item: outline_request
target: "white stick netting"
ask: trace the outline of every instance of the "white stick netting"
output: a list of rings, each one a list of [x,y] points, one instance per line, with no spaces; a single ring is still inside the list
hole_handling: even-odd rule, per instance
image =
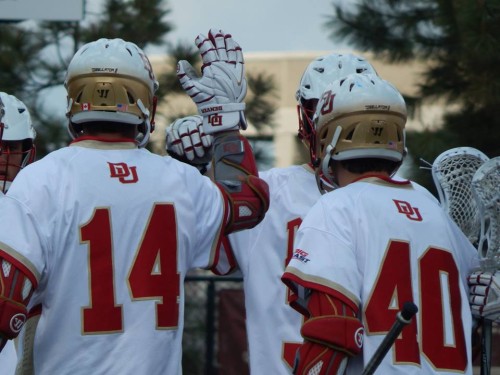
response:
[[[474,175],[481,165],[489,158],[479,150],[469,147],[458,147],[444,152],[437,157],[432,165],[432,174],[434,182],[438,192],[440,201],[443,208],[461,229],[473,244],[477,244],[480,232],[481,222],[475,199],[472,192],[471,183]]]
[[[474,176],[472,182],[472,190],[479,210],[481,221],[481,227],[478,246],[478,251],[482,261],[482,268],[485,270],[496,270],[500,265],[500,169],[500,157],[496,157],[484,163],[478,170]]]

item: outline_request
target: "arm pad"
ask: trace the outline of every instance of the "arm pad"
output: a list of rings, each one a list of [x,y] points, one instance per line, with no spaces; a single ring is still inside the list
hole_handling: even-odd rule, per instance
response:
[[[342,351],[350,356],[354,356],[360,353],[362,347],[363,327],[359,319],[353,317],[339,316],[325,316],[308,319],[303,325],[301,331],[302,336],[307,340],[318,343],[336,350]]]
[[[238,131],[218,133],[214,134],[213,158],[212,162],[213,178],[220,188],[229,207],[229,216],[226,221],[226,227],[225,234],[244,229],[252,228],[262,220],[269,206],[269,191],[267,183],[259,177],[251,147],[246,138],[240,135]]]
[[[24,324],[27,318],[27,310],[25,305],[16,302],[12,300],[0,297],[0,334],[4,337],[8,339],[12,339],[16,337]]]
[[[341,297],[337,298],[325,293],[313,290],[307,302],[307,307],[310,318],[304,322],[301,331],[304,341],[296,354],[296,361],[293,374],[300,375],[308,375],[312,373],[319,375],[334,375],[343,374],[347,365],[348,358],[359,354],[362,348],[363,326],[356,316],[358,310],[353,310]]]
[[[33,285],[25,273],[18,268],[0,253],[0,263],[2,267],[0,269],[0,352],[7,340],[17,337],[27,318],[27,311],[26,307],[30,299],[33,292]]]

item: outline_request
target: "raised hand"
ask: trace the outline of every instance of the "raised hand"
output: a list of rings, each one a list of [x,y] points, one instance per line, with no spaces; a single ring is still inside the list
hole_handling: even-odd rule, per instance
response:
[[[246,123],[244,115],[245,104],[243,103],[247,90],[247,84],[245,76],[244,61],[242,51],[240,47],[230,34],[225,34],[221,29],[211,29],[206,37],[202,33],[196,38],[195,42],[200,52],[203,63],[200,76],[189,62],[182,60],[177,63],[177,75],[183,88],[197,105],[199,114],[203,117],[203,126],[206,134],[230,130],[246,129]]]

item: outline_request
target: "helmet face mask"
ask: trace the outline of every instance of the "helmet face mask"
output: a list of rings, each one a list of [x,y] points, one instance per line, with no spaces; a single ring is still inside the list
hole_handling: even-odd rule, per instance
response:
[[[0,188],[4,194],[20,170],[33,161],[36,153],[34,143],[36,135],[29,112],[24,104],[14,96],[0,92],[0,99],[4,106],[4,115],[1,120],[0,131],[1,136],[0,161]]]
[[[333,54],[321,56],[310,63],[303,74],[296,94],[299,123],[299,129],[298,133],[300,138],[309,151],[312,165],[316,167],[319,162],[318,156],[316,153],[316,131],[313,116],[316,110],[316,107],[327,85],[337,80],[350,74],[377,74],[374,68],[363,58],[352,54]]]
[[[158,87],[150,62],[141,49],[134,44],[120,39],[102,39],[85,45],[75,54],[68,68],[65,84],[68,95],[68,102],[67,115],[69,119],[69,131],[72,138],[78,137],[84,123],[99,123],[106,122],[119,123],[125,126],[136,126],[140,134],[137,140],[139,146],[145,146],[154,127],[154,115],[156,108],[156,98],[154,94]]]
[[[388,82],[383,80],[376,76],[353,74],[328,86],[317,107],[314,120],[316,125],[316,153],[320,160],[320,167],[317,171],[325,176],[328,182],[334,185],[336,182],[331,170],[331,161],[336,160],[340,161],[354,159],[382,159],[401,163],[406,153],[405,148],[405,135],[404,131],[407,115],[405,102],[400,93]]]

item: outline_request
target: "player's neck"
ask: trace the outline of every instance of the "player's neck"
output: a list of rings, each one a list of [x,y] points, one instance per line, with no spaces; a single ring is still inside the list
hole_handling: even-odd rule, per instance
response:
[[[340,167],[337,172],[337,178],[339,187],[347,186],[349,184],[364,178],[371,177],[379,177],[385,179],[391,177],[386,172],[374,171],[370,171],[362,173],[353,173],[342,167]]]

